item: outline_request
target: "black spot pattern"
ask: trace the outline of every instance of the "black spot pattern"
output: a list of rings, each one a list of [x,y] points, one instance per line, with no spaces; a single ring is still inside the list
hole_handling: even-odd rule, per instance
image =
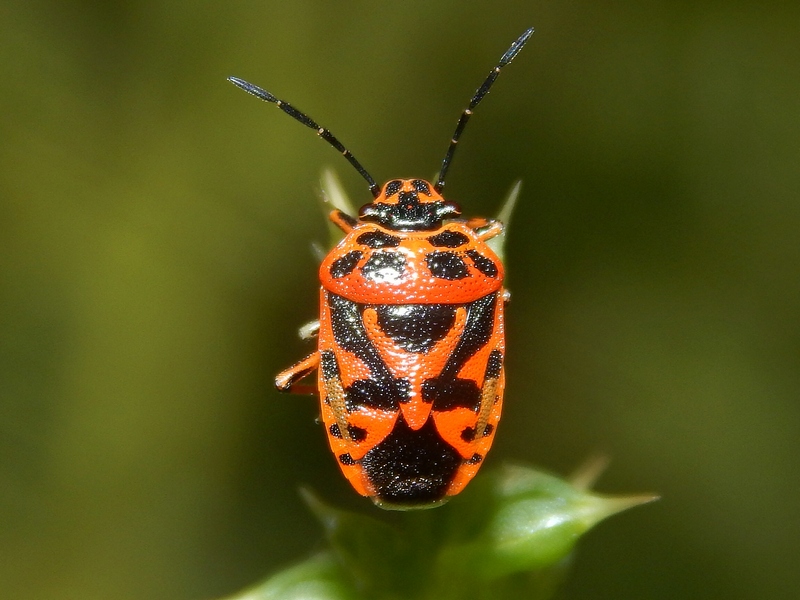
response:
[[[410,397],[409,382],[402,378],[394,378],[369,338],[363,323],[362,314],[364,307],[335,294],[328,294],[328,300],[331,311],[331,321],[335,341],[342,348],[356,355],[370,369],[370,378],[356,381],[345,389],[345,403],[348,411],[353,411],[365,406],[386,410],[398,410],[400,402],[407,402]]]
[[[363,255],[362,251],[354,250],[333,261],[329,269],[330,274],[334,278],[340,278],[345,276],[352,272]]]
[[[421,304],[417,305],[380,305],[375,307],[378,318],[378,324],[385,334],[407,352],[424,353],[431,349],[434,344],[445,337],[454,324],[457,305],[435,304],[428,305]]]
[[[361,268],[361,272],[367,279],[378,282],[396,282],[403,276],[406,262],[404,256],[398,252],[384,251],[384,252],[374,252]]]
[[[366,439],[367,435],[367,431],[364,429],[353,425],[349,425],[348,429],[351,439],[356,442],[360,442]]]
[[[456,231],[446,230],[441,233],[431,236],[427,239],[430,244],[436,247],[456,248],[464,245],[468,243],[469,239],[465,234]]]
[[[331,322],[335,342],[343,349],[354,354],[367,365],[373,377],[378,379],[391,378],[391,374],[381,359],[377,351],[368,337],[362,319],[359,305],[335,294],[328,293],[328,302],[331,312]]]
[[[366,439],[367,433],[365,429],[353,425],[349,425],[348,430],[351,439],[357,442],[360,442]],[[329,428],[330,434],[334,437],[340,439],[343,437],[340,429],[338,423],[333,423]]]
[[[428,379],[422,383],[422,397],[425,402],[433,402],[433,410],[449,410],[459,407],[467,408],[476,412],[480,404],[481,392],[474,380],[457,378],[445,378],[439,377]]]
[[[413,180],[412,184],[417,192],[422,193],[428,196],[432,196],[430,190],[429,185],[426,181],[422,180]]]
[[[432,252],[426,255],[426,263],[433,276],[437,278],[449,280],[457,280],[465,278],[469,276],[469,270],[465,262],[455,252]]]
[[[440,375],[443,378],[454,378],[465,362],[489,341],[493,330],[497,293],[492,293],[469,304],[467,320],[463,334],[456,347],[449,357],[447,362]]]
[[[351,466],[356,464],[356,462],[349,453],[345,453],[338,456],[340,462],[344,465]]]
[[[468,250],[466,253],[470,258],[477,269],[482,273],[488,277],[497,277],[499,271],[495,263],[475,250]]]
[[[466,442],[470,442],[474,441],[476,432],[474,427],[468,427],[463,430],[461,434],[461,438]],[[490,436],[494,428],[492,424],[486,424],[485,429],[484,427],[483,437]]]
[[[398,410],[400,402],[408,402],[410,398],[410,386],[408,380],[403,378],[398,379],[392,378],[381,378],[379,379],[363,379],[354,381],[351,385],[346,388],[346,398],[345,403],[347,410],[351,412],[363,407],[374,408],[384,410]]]
[[[383,501],[397,505],[413,505],[433,502],[443,498],[449,485],[462,461],[455,449],[444,441],[438,433],[432,420],[428,420],[423,427],[416,431],[411,430],[401,415],[389,436],[367,453],[360,462],[367,476],[374,487],[376,496]]]
[[[398,193],[402,188],[403,184],[401,180],[393,180],[388,183],[385,188],[385,195],[387,198],[392,196]]]
[[[472,457],[467,461],[466,460],[467,464],[472,464],[470,465],[478,464],[483,460],[483,456],[482,455],[478,453],[474,453]]]
[[[492,333],[497,294],[493,293],[467,305],[468,315],[463,334],[447,361],[439,376],[425,381],[422,386],[422,397],[424,401],[433,403],[434,410],[449,410],[460,406],[477,412],[481,398],[481,391],[475,381],[456,377],[458,373],[466,362],[489,341]]]
[[[321,352],[320,359],[320,370],[324,381],[327,381],[333,378],[341,379],[341,377],[337,359],[333,351],[327,350]]]
[[[499,375],[502,368],[503,356],[499,350],[493,350],[488,357],[485,378],[488,379],[496,379]]]
[[[399,237],[378,231],[370,231],[362,234],[356,238],[356,242],[360,244],[365,245],[373,249],[377,249],[385,247],[395,247],[399,246],[401,241]]]

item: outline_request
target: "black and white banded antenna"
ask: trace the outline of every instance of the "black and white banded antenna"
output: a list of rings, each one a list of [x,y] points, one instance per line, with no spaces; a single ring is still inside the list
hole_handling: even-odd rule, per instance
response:
[[[442,163],[434,189],[440,194],[444,188],[445,184],[445,177],[460,137],[474,110],[488,92],[500,73],[501,69],[510,63],[520,51],[534,32],[534,28],[529,28],[519,37],[503,55],[498,63],[475,93],[466,109],[462,113],[450,142],[449,147]]]
[[[316,131],[317,135],[327,142],[341,153],[367,182],[371,193],[376,199],[380,194],[380,188],[362,165],[342,143],[327,129],[319,125],[311,118],[288,103],[281,100],[265,90],[248,82],[236,77],[228,77],[228,81],[252,95],[262,100],[276,105],[287,114],[308,127]]]

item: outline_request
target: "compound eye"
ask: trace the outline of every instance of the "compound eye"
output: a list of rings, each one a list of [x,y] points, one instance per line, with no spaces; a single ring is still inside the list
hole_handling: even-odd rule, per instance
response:
[[[454,202],[446,202],[440,210],[439,214],[441,219],[454,218],[460,216],[462,213],[460,206]]]

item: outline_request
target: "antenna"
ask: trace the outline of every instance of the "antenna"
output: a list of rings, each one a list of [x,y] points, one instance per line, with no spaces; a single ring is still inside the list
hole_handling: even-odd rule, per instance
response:
[[[374,180],[360,163],[329,130],[320,126],[307,115],[263,89],[236,77],[227,77],[229,81],[246,92],[264,101],[275,104],[288,115],[310,128],[315,130],[319,136],[340,152],[369,184],[370,191],[376,199],[380,194],[380,189]]]
[[[528,28],[508,49],[480,87],[476,91],[468,106],[461,115],[441,167],[438,178],[434,188],[440,194],[445,186],[445,177],[460,137],[474,110],[488,92],[500,73],[501,69],[510,63],[516,56],[534,32],[534,28]]]

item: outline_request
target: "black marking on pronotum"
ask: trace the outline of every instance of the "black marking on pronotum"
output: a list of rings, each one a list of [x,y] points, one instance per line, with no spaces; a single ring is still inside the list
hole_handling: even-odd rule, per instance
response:
[[[501,58],[496,67],[492,70],[483,83],[474,94],[468,106],[461,115],[439,172],[438,178],[434,188],[440,194],[444,188],[446,175],[456,147],[463,130],[474,110],[488,92],[498,76],[501,69],[513,60],[534,32],[533,28],[529,28],[516,40]]]
[[[401,413],[390,435],[363,456],[361,464],[379,499],[388,503],[413,505],[439,500],[444,496],[462,461],[461,457],[455,449],[443,440],[436,429],[432,419],[428,420],[423,427],[416,431],[410,430]]]
[[[369,231],[359,235],[356,239],[356,242],[369,247],[369,248],[376,249],[387,247],[395,247],[399,246],[401,242],[401,238],[379,231]]]
[[[410,305],[379,305],[375,307],[378,318],[378,323],[383,332],[407,352],[424,353],[430,350],[435,344],[446,336],[451,329],[455,321],[457,305],[443,304],[412,304]]]
[[[456,248],[464,245],[469,242],[469,238],[461,232],[449,230],[446,230],[438,234],[433,235],[427,238],[427,241],[432,245],[436,247]]]
[[[361,272],[367,280],[379,282],[394,282],[400,279],[403,275],[405,268],[406,261],[404,256],[398,252],[386,251],[373,253],[361,268]]]
[[[349,252],[332,262],[329,269],[330,275],[334,278],[339,278],[344,277],[352,272],[363,255],[361,251],[355,250]]]
[[[467,250],[466,253],[472,261],[476,269],[488,277],[496,277],[499,272],[495,263],[475,250]]]
[[[450,280],[457,280],[469,277],[469,269],[463,259],[457,253],[444,251],[445,252],[431,252],[426,255],[426,263],[432,275],[436,278]]]
[[[373,197],[377,198],[380,194],[380,188],[366,170],[347,148],[327,129],[320,126],[307,115],[286,102],[279,99],[269,92],[255,85],[236,77],[228,77],[229,81],[241,89],[262,100],[276,105],[287,114],[304,125],[316,131],[318,136],[322,138],[342,154],[367,182]]]

